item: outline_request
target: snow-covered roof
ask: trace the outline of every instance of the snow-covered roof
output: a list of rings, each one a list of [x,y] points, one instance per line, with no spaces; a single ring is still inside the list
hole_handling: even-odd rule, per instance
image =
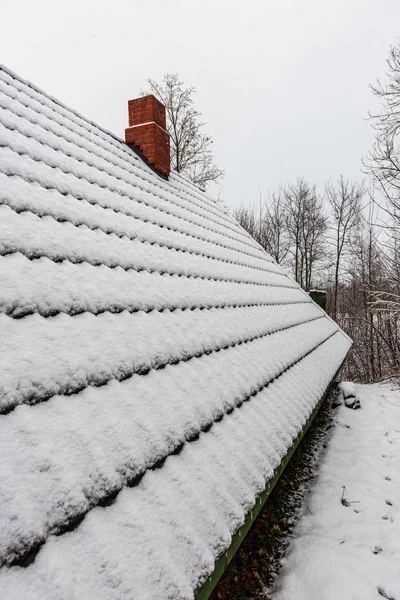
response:
[[[310,414],[344,358],[351,342],[338,328],[229,215],[191,183],[174,173],[165,182],[121,141],[2,67],[0,71],[0,507],[0,594],[2,598],[81,599],[189,599],[211,573],[216,559],[223,553]]]

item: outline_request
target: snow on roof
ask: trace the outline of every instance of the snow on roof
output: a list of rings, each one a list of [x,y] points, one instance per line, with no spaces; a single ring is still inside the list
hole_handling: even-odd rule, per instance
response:
[[[211,573],[216,559],[224,552],[343,360],[351,342],[337,327],[228,214],[196,187],[173,172],[168,182],[159,177],[125,144],[8,71],[0,67],[0,326],[1,330],[0,431],[0,588],[4,598],[190,599]]]

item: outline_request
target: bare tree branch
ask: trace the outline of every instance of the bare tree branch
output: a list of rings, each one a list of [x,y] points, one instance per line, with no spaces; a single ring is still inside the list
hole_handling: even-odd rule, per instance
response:
[[[194,106],[193,97],[196,89],[192,86],[183,88],[183,82],[179,80],[178,74],[168,74],[164,75],[163,81],[159,83],[151,79],[147,80],[150,90],[166,107],[167,121],[167,130],[171,139],[171,166],[175,171],[186,174],[193,182],[204,188],[210,181],[219,182],[223,177],[223,172],[214,163],[214,157],[211,148],[213,141],[209,136],[203,134],[201,130],[205,123],[200,120],[201,114]]]

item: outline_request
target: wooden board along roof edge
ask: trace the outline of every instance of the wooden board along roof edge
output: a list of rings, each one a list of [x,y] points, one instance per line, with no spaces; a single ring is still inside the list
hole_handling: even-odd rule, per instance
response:
[[[247,515],[244,523],[234,535],[231,544],[221,557],[216,561],[214,570],[212,574],[198,591],[195,596],[196,600],[208,600],[247,535],[284,471],[320,409],[333,387],[346,359],[344,359],[328,386],[325,392],[314,408],[304,426],[295,439],[289,449],[286,455],[267,484],[265,489],[258,497],[253,508]]]

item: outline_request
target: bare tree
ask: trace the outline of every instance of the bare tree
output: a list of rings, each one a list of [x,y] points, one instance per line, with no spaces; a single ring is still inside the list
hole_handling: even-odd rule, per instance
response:
[[[373,294],[373,299],[371,303],[376,309],[384,314],[388,319],[392,316],[396,317],[400,321],[400,232],[397,228],[393,227],[386,232],[385,240],[381,240],[381,272],[382,278],[385,284],[382,289],[378,288]]]
[[[275,260],[278,264],[285,265],[288,257],[290,242],[286,226],[286,210],[284,194],[280,188],[278,191],[269,193],[264,204],[265,210],[265,214],[264,219],[265,223],[264,232],[265,240],[263,245]]]
[[[331,242],[334,248],[334,265],[333,302],[332,315],[335,320],[337,317],[338,295],[339,283],[339,276],[342,259],[345,252],[349,246],[351,233],[357,224],[361,207],[361,201],[364,194],[364,189],[362,184],[358,184],[345,180],[342,175],[336,184],[330,183],[326,184],[326,196],[332,211],[333,223],[331,228],[332,232],[332,238]]]
[[[327,226],[327,222],[322,199],[318,196],[315,186],[312,186],[302,178],[299,178],[295,184],[286,186],[284,190],[285,202],[286,226],[291,244],[290,251],[293,257],[293,268],[296,281],[306,290],[310,290],[312,280],[316,265],[324,256],[325,234]]]
[[[399,286],[397,279],[398,267],[396,273],[392,270],[395,264],[390,253],[391,248],[386,235],[380,228],[377,221],[377,208],[371,197],[359,213],[351,240],[351,258],[348,275],[339,288],[338,297],[337,321],[353,340],[353,345],[346,362],[346,376],[362,382],[372,382],[399,375],[400,353],[400,312],[396,309]],[[332,286],[327,290],[332,292]]]
[[[309,290],[318,264],[324,256],[325,243],[324,239],[327,223],[322,200],[317,194],[315,186],[311,186],[303,179],[299,179],[294,185],[290,185],[269,194],[263,201],[260,193],[259,208],[242,206],[234,212],[234,216],[243,227],[259,242],[278,264],[292,268],[297,282],[305,289]]]
[[[166,107],[167,123],[167,130],[171,139],[171,166],[176,172],[184,173],[195,183],[202,187],[211,181],[218,182],[223,176],[223,172],[214,163],[214,156],[211,148],[213,141],[211,137],[202,133],[202,128],[205,123],[200,120],[201,114],[194,106],[193,95],[196,89],[192,86],[186,87],[176,74],[166,73],[161,83],[148,79],[150,93],[154,94]]]
[[[370,206],[375,204],[384,209],[389,216],[387,223],[371,225],[371,218],[367,219],[367,224],[365,228],[369,235],[368,241],[369,255],[362,262],[368,266],[368,276],[365,281],[366,268],[362,268],[364,276],[361,287],[363,296],[364,328],[359,324],[359,330],[364,332],[365,349],[364,356],[365,377],[369,380],[378,379],[384,375],[399,374],[400,352],[400,271],[399,263],[400,219],[400,43],[391,48],[387,62],[386,80],[383,84],[379,79],[372,87],[373,92],[381,101],[381,110],[370,115],[376,133],[374,144],[367,158],[364,162],[373,178],[374,186],[383,196],[386,201],[384,205],[375,194],[370,194]]]
[[[383,101],[381,111],[370,115],[376,133],[375,142],[371,151],[365,162],[368,169],[377,183],[387,202],[386,208],[396,225],[400,227],[400,43],[391,48],[387,62],[386,82],[382,83],[379,79],[376,84],[371,86],[373,93]]]
[[[261,225],[258,217],[258,213],[256,212],[254,207],[241,205],[240,207],[234,209],[233,215],[236,220],[256,241],[262,245],[261,240],[260,231],[262,226]]]
[[[289,249],[289,239],[287,234],[284,198],[280,189],[276,192],[272,192],[268,194],[266,199],[263,199],[260,191],[259,206],[241,206],[234,210],[233,215],[242,227],[267,251],[278,264],[285,264]]]

